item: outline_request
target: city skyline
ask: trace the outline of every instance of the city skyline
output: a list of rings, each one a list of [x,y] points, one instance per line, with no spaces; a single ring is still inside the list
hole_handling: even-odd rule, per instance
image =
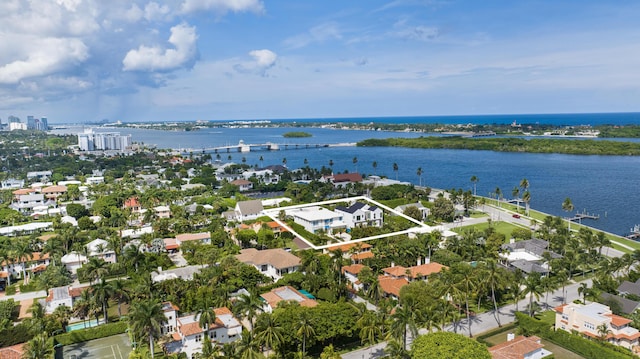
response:
[[[613,4],[594,1],[515,2],[493,1],[484,4],[470,1],[370,1],[303,3],[288,1],[220,0],[118,1],[106,3],[87,0],[30,1],[7,1],[0,4],[0,30],[4,35],[0,53],[0,117],[5,123],[10,115],[48,117],[50,123],[79,123],[101,121],[164,121],[493,114],[607,112],[636,112],[640,80],[637,19],[640,14],[640,3],[622,0]]]

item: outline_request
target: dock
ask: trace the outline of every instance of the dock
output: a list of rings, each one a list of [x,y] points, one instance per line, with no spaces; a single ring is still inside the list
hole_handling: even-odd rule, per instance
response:
[[[583,218],[584,219],[598,220],[600,216],[595,214],[589,214],[589,213],[585,211],[581,213],[577,212],[574,217],[565,218],[567,219],[565,220],[572,221],[576,221],[580,222]]]
[[[626,238],[634,240],[640,240],[640,225],[636,225],[630,230],[630,234],[626,236]]]

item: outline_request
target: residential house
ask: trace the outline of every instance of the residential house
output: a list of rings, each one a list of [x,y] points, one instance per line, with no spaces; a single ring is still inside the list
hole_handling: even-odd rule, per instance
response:
[[[24,257],[20,259],[11,261],[12,262],[3,261],[0,265],[0,277],[5,278],[10,275],[13,276],[22,276],[23,272],[29,273],[38,273],[44,271],[50,263],[49,253],[34,252],[30,257]]]
[[[27,175],[27,179],[30,180],[46,180],[52,177],[52,171],[36,171],[28,172]]]
[[[128,209],[133,213],[142,213],[143,209],[138,198],[136,197],[130,197],[124,201],[123,207],[124,209]]]
[[[552,252],[548,250],[548,242],[543,240],[534,238],[534,239],[518,241],[511,240],[511,243],[502,245],[503,252],[500,255],[504,264],[508,267],[519,269],[526,273],[530,273],[534,272],[541,273],[548,273],[549,269],[543,258],[544,252],[549,252],[552,259],[561,258],[559,254]]]
[[[636,301],[616,295],[608,293],[601,293],[599,302],[610,307],[613,312],[618,312],[626,315],[630,315],[640,308],[640,302]]]
[[[175,236],[176,241],[179,247],[183,243],[191,241],[195,241],[199,242],[203,244],[211,244],[211,236],[210,232],[201,232],[199,233],[189,233],[179,234]]]
[[[281,279],[285,274],[297,271],[299,269],[301,262],[300,258],[280,248],[262,250],[258,250],[254,248],[248,248],[240,251],[240,254],[236,255],[236,257],[239,261],[253,266],[261,272],[261,273],[270,277],[275,281]]]
[[[510,333],[507,337],[507,341],[489,348],[489,351],[493,359],[539,359],[547,357],[553,354],[553,353],[543,348],[544,346],[541,342],[540,338],[536,336],[527,337],[520,335],[522,336],[515,337],[515,335]]]
[[[278,223],[274,221],[269,221],[271,222],[267,222],[266,224],[270,230],[272,230],[273,233],[276,238],[281,234],[289,231],[284,227],[282,226]]]
[[[260,200],[250,200],[246,201],[241,201],[237,202],[234,210],[235,218],[239,222],[257,219],[263,212],[264,208]]]
[[[114,250],[110,249],[108,242],[105,240],[99,238],[92,241],[85,245],[89,257],[96,257],[104,260],[109,263],[116,263],[116,255]]]
[[[399,300],[400,296],[400,289],[406,285],[410,283],[405,277],[397,278],[386,275],[379,275],[378,278],[378,283],[380,288],[384,294],[385,297],[391,298],[395,300]]]
[[[155,271],[151,272],[151,278],[153,282],[161,282],[167,280],[176,279],[180,279],[188,281],[192,280],[195,274],[198,274],[206,266],[198,265],[191,265],[193,266],[188,266],[165,270],[160,267]]]
[[[53,185],[55,186],[50,186],[43,188],[42,187],[41,193],[48,199],[52,200],[56,200],[60,197],[66,194],[67,190],[67,187],[63,185]]]
[[[382,269],[384,275],[389,276],[395,278],[403,278],[410,282],[417,280],[427,280],[430,275],[436,274],[447,268],[447,267],[443,265],[436,262],[432,262],[428,263],[420,264],[420,260],[418,260],[418,265],[410,267],[396,266],[392,264],[392,266]]]
[[[253,182],[243,179],[237,179],[235,180],[230,182],[230,184],[238,187],[240,192],[244,192],[249,191],[253,189]]]
[[[32,222],[27,224],[12,226],[4,227],[0,228],[0,235],[7,236],[24,235],[33,233],[41,231],[46,231],[50,230],[53,226],[53,222]]]
[[[404,213],[406,209],[410,207],[414,207],[419,210],[422,216],[422,221],[426,220],[430,213],[430,209],[426,207],[421,203],[417,202],[418,203],[414,203],[402,205],[395,207],[394,210],[400,213]]]
[[[170,218],[171,216],[171,211],[169,207],[167,206],[158,206],[153,208],[154,211],[156,216],[160,219],[165,218]]]
[[[564,330],[568,332],[576,331],[588,337],[595,338],[602,338],[611,344],[621,346],[633,350],[639,345],[640,331],[628,325],[633,321],[626,318],[613,314],[609,307],[599,303],[594,302],[587,305],[572,303],[566,304],[555,308],[556,313],[555,324],[556,330]]]
[[[295,222],[303,226],[308,232],[315,233],[319,231],[330,231],[340,229],[345,229],[346,225],[343,220],[343,214],[335,212],[320,206],[308,206],[310,207],[305,207],[286,210],[286,215],[292,217]]]
[[[365,266],[361,264],[351,264],[353,265],[343,266],[342,268],[342,272],[345,277],[350,283],[352,288],[356,291],[363,289],[363,285],[358,278],[358,276],[361,271]]]
[[[45,206],[52,204],[50,201],[46,201],[44,194],[40,193],[35,193],[31,194],[27,194],[17,195],[17,197],[9,207],[13,209],[22,213],[28,213],[34,210],[34,208]]]
[[[71,309],[77,299],[81,296],[83,291],[89,288],[88,286],[81,287],[64,286],[60,287],[49,289],[48,296],[45,298],[44,303],[45,312],[49,314],[53,313],[57,307],[62,306],[66,306]]]
[[[67,269],[73,274],[77,274],[77,269],[82,267],[87,261],[87,257],[77,252],[73,251],[61,257],[61,263],[65,265]]]
[[[331,182],[336,188],[341,187],[345,187],[350,184],[359,183],[363,181],[362,175],[358,173],[346,173],[342,174],[334,174],[330,176],[323,177],[324,182]]]
[[[0,190],[18,189],[22,188],[24,185],[24,180],[11,179],[7,179],[0,182]]]
[[[253,177],[257,179],[262,183],[267,184],[274,184],[280,182],[280,176],[269,169],[262,169],[258,170],[252,170],[243,172],[242,175],[245,180],[248,180]]]
[[[272,290],[269,292],[262,294],[261,297],[265,302],[264,309],[263,307],[264,312],[271,313],[275,309],[276,309],[279,303],[285,301],[291,301],[298,302],[300,306],[309,307],[315,307],[318,303],[313,299],[290,286],[283,286]]]
[[[174,305],[170,303],[163,303],[163,310],[167,319],[161,329],[166,334],[172,334],[173,341],[169,342],[164,345],[165,349],[169,354],[184,353],[186,357],[191,359],[196,357],[198,353],[202,353],[203,342],[206,338],[205,331],[212,343],[220,345],[236,341],[241,339],[242,329],[242,325],[239,321],[227,307],[215,308],[215,322],[207,328],[202,327],[196,314],[178,316],[178,308]]]
[[[15,345],[7,347],[1,348],[0,349],[0,358],[7,359],[22,359],[24,354],[24,349],[25,343]]]
[[[331,252],[341,251],[344,258],[350,258],[353,264],[361,264],[364,259],[374,258],[374,253],[371,251],[372,247],[370,244],[363,242],[356,243],[350,243],[337,245],[329,247],[326,251]]]
[[[344,222],[348,228],[373,226],[380,227],[383,225],[383,211],[376,206],[370,205],[361,202],[357,202],[348,207],[339,206],[335,208],[335,212],[342,213]]]
[[[623,296],[631,295],[635,296],[640,297],[640,279],[639,279],[635,282],[623,281],[619,286],[617,289],[618,293]]]
[[[104,177],[102,176],[93,176],[85,178],[85,184],[88,185],[94,185],[102,183],[104,183]]]

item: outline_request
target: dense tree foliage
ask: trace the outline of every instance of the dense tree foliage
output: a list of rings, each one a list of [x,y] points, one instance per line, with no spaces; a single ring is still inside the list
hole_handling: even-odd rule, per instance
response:
[[[474,340],[458,334],[446,332],[440,332],[418,336],[412,344],[411,357],[417,359],[456,359],[460,358],[475,359],[490,359],[491,356],[486,346]]]

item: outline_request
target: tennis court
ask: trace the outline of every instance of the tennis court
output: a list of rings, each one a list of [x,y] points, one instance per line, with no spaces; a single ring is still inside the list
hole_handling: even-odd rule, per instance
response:
[[[127,334],[120,334],[104,338],[98,339],[81,343],[74,344],[63,347],[63,359],[127,359],[132,349]]]

